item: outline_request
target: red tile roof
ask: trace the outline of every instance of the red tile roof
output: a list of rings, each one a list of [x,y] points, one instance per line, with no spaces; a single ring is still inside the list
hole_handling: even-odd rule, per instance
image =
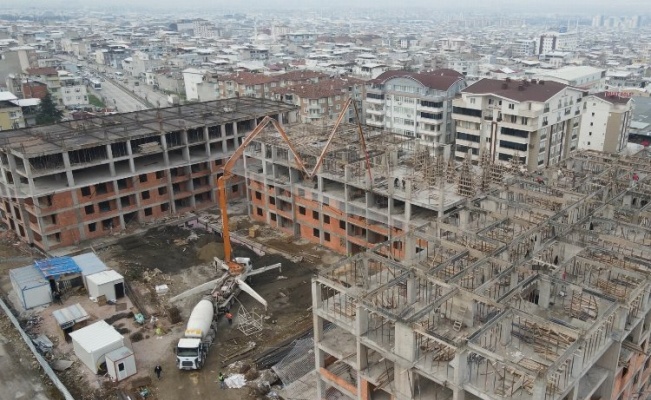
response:
[[[456,71],[449,69],[441,69],[433,71],[418,73],[401,70],[392,70],[384,72],[375,79],[368,81],[372,83],[384,84],[388,79],[404,77],[413,79],[425,86],[433,89],[442,90],[447,90],[456,82],[463,78],[462,74]]]
[[[482,94],[490,94],[506,98],[520,102],[529,101],[544,102],[560,92],[568,86],[554,81],[537,81],[525,82],[514,80],[509,81],[503,80],[485,78],[469,86],[462,91],[463,93]]]

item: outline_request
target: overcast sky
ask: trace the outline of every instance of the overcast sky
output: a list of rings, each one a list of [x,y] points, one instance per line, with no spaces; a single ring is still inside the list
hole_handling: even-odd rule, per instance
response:
[[[103,0],[99,2],[84,0],[0,0],[0,10],[6,6],[15,6],[20,5],[25,8],[45,7],[49,8],[64,4],[69,8],[74,5],[79,6],[97,7],[104,6],[127,6],[160,8],[165,7],[193,9],[200,8],[223,8],[228,9],[243,8],[247,9],[292,8],[375,7],[409,8],[414,7],[424,7],[433,9],[484,10],[494,8],[489,11],[511,10],[548,13],[581,12],[581,14],[590,15],[598,13],[602,10],[618,10],[622,13],[636,13],[645,14],[651,9],[649,0],[625,0],[621,1],[605,0],[454,0],[450,1],[444,0]]]

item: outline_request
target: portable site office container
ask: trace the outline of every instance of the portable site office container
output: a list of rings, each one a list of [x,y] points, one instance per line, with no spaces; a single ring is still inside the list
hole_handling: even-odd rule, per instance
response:
[[[105,356],[112,351],[120,348],[124,346],[124,340],[123,336],[107,323],[103,320],[101,320],[69,334],[72,339],[73,347],[75,354],[79,359],[84,364],[95,373],[97,373],[101,364],[105,362]]]
[[[90,252],[71,257],[78,266],[79,266],[83,280],[84,287],[88,289],[87,277],[89,276],[110,269],[99,258],[95,253]]]
[[[109,375],[114,382],[118,382],[136,374],[137,370],[136,367],[135,356],[132,350],[125,346],[105,354],[106,360],[107,371]]]
[[[86,276],[87,288],[90,297],[96,299],[100,296],[105,296],[107,300],[115,302],[118,299],[124,297],[125,293],[124,280],[123,276],[113,270],[107,270]]]
[[[10,270],[9,273],[12,286],[19,300],[22,307],[26,310],[51,303],[52,301],[52,294],[49,281],[45,278],[36,266],[31,265],[24,267]]]

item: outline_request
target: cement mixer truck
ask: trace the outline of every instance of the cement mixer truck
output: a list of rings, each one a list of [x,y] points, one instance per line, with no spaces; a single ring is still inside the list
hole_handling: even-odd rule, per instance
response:
[[[190,316],[183,336],[179,341],[176,349],[177,365],[179,369],[186,370],[196,370],[201,369],[205,362],[211,346],[215,339],[216,334],[216,330],[213,325],[213,320],[215,313],[213,302],[211,299],[201,299],[193,309]]]

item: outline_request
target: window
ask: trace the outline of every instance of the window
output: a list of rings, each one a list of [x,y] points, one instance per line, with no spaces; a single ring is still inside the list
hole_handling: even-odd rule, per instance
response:
[[[587,142],[588,147],[590,144],[591,146],[591,142]]]
[[[239,189],[239,185],[234,185],[232,188],[232,193],[237,193]]]
[[[476,103],[476,99],[473,97],[472,97],[469,99],[470,103],[470,104],[474,104]]]
[[[313,219],[318,220],[319,218],[319,213],[317,211],[313,211],[312,214]]]
[[[102,212],[106,212],[111,210],[110,203],[109,201],[103,201],[98,204],[101,213]]]
[[[149,191],[145,191],[141,193],[141,196],[143,200],[146,200],[150,198],[150,194]]]
[[[139,181],[142,182],[147,182],[147,174],[141,174],[139,177]]]
[[[94,206],[92,205],[89,205],[85,206],[85,211],[86,215],[93,214],[94,212]]]
[[[120,363],[119,365],[118,363],[118,371],[124,371],[125,369],[125,365],[124,363]]]
[[[165,212],[169,210],[169,205],[168,203],[164,203],[160,205],[160,207],[161,211]]]
[[[261,193],[256,191],[255,193],[255,197],[257,200],[261,200],[262,196]]]
[[[515,109],[515,105],[513,103],[509,103],[508,106],[509,109],[513,110]]]
[[[271,197],[270,195],[269,200],[269,204],[274,205],[276,204],[275,197]]]
[[[96,223],[93,222],[88,225],[89,232],[95,232],[96,230]]]
[[[313,236],[318,238],[319,236],[320,238],[320,233],[319,229],[315,228],[313,230]]]
[[[156,174],[156,179],[161,179],[165,177],[165,172],[163,171],[157,171]]]
[[[521,121],[522,125],[528,125],[528,118],[526,117],[521,117]]]
[[[299,213],[300,215],[304,215],[306,214],[306,210],[305,207],[299,206]]]
[[[595,115],[594,111],[593,113],[592,111],[591,116],[594,117]]]
[[[82,186],[81,191],[82,196],[90,196],[91,194],[91,192],[90,187],[83,187]]]
[[[324,232],[324,240],[328,242],[330,242],[331,238],[330,233],[326,232]]]
[[[165,195],[167,192],[167,188],[165,187],[159,187],[158,190],[158,194],[161,195]]]
[[[593,126],[594,123],[592,122],[590,122],[590,126]]]
[[[261,208],[257,208],[257,215],[259,216],[263,216],[263,210]]]
[[[324,224],[329,224],[330,222],[330,216],[326,215],[324,215],[323,220]]]
[[[270,217],[271,221],[276,221],[277,219],[277,215],[274,213],[270,213]]]
[[[150,207],[144,209],[144,215],[147,216],[151,216],[153,213],[153,209]]]
[[[393,243],[393,248],[397,250],[402,250],[402,242],[397,241]]]
[[[345,229],[346,227],[346,222],[343,220],[341,220],[340,219],[339,224],[340,229]]]
[[[511,115],[510,118],[510,122],[515,124],[516,122],[517,124],[517,116],[515,115]]]

